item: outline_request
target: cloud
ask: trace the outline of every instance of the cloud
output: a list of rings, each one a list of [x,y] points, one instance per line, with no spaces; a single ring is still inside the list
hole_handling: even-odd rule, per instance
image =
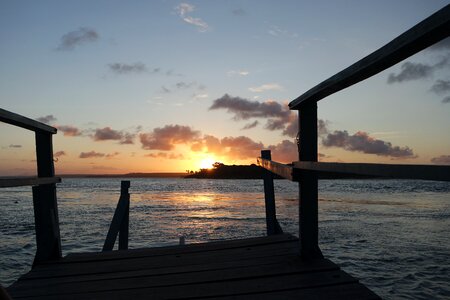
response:
[[[82,132],[76,127],[68,125],[60,125],[58,126],[54,126],[60,131],[62,131],[64,136],[68,136],[73,137],[82,135]]]
[[[239,16],[243,16],[247,14],[247,13],[244,9],[240,8],[235,8],[237,9],[233,9],[232,12],[234,15]]]
[[[444,94],[450,92],[450,80],[437,80],[429,90],[437,94]]]
[[[136,135],[137,134],[134,134],[122,131],[115,130],[110,127],[103,127],[105,128],[101,128],[95,129],[95,133],[92,136],[93,140],[96,141],[115,140],[119,141],[120,144],[134,144],[134,139]]]
[[[167,125],[161,128],[155,128],[152,132],[146,133],[141,133],[139,136],[141,144],[143,149],[152,150],[172,150],[176,145],[181,144],[188,144],[193,141],[194,141],[200,137],[200,132],[195,130],[188,126],[176,125]]]
[[[180,160],[184,159],[184,156],[181,154],[167,153],[163,152],[159,152],[157,153],[150,153],[143,156],[147,157],[156,158],[173,159],[180,159]]]
[[[72,50],[77,46],[91,42],[94,42],[99,39],[99,34],[93,29],[85,27],[81,27],[77,30],[69,32],[61,37],[61,40],[57,50],[63,51]]]
[[[111,159],[119,155],[121,153],[119,152],[115,152],[107,154],[104,156],[109,159]]]
[[[9,148],[22,148],[22,145],[15,144],[11,144],[10,143]]]
[[[431,161],[432,163],[446,165],[450,165],[450,155],[440,155],[442,156],[432,158]]]
[[[96,158],[105,157],[106,154],[102,153],[100,153],[93,151],[89,151],[91,152],[81,152],[79,156],[79,158]]]
[[[435,51],[450,50],[450,39],[448,36],[446,39],[442,40],[439,42],[429,47],[428,50]]]
[[[58,151],[53,154],[53,155],[55,158],[59,158],[59,157],[67,155],[65,151]]]
[[[250,86],[249,91],[257,93],[272,90],[279,90],[277,91],[283,90],[283,87],[277,83],[267,83],[269,84],[265,84],[255,87],[251,87]]]
[[[415,63],[411,62],[406,62],[401,65],[401,71],[397,74],[391,73],[388,77],[387,82],[390,84],[397,82],[401,82],[422,79],[431,78],[434,72],[438,70],[449,66],[450,56],[448,52],[447,55],[440,57],[439,61],[434,64]]]
[[[47,124],[50,124],[56,121],[57,119],[52,115],[49,115],[45,116],[36,118],[37,121]]]
[[[347,131],[342,131],[339,130],[329,133],[322,138],[322,145],[326,147],[338,147],[350,151],[362,152],[368,154],[374,154],[380,156],[387,156],[393,158],[413,158],[417,157],[409,147],[405,147],[393,146],[391,143],[371,137],[365,132],[359,131],[353,135],[349,135]]]
[[[227,75],[230,76],[246,76],[250,74],[250,72],[245,70],[231,70],[227,72]]]
[[[275,145],[271,145],[267,148],[272,151],[272,159],[276,161],[283,162],[290,162],[297,161],[298,159],[298,149],[297,144],[289,140],[283,140],[283,141]]]
[[[227,94],[226,94],[220,98],[216,99],[208,110],[224,109],[229,113],[235,114],[234,115],[233,119],[237,121],[242,120],[247,120],[253,118],[266,118],[267,120],[265,128],[269,130],[283,130],[283,134],[288,136],[295,137],[298,131],[297,117],[295,113],[289,110],[288,104],[281,104],[272,100],[268,100],[264,102],[254,101],[239,97],[233,97]]]
[[[270,26],[272,27],[268,30],[268,34],[276,37],[283,36],[290,38],[298,38],[298,34],[296,33],[289,32],[288,30],[282,29],[277,26]]]
[[[249,138],[245,136],[231,137],[227,137],[220,139],[216,137],[210,135],[206,135],[201,139],[200,139],[191,145],[191,150],[195,152],[203,152],[212,153],[218,156],[225,156],[231,159],[238,160],[251,158],[255,158],[260,155],[260,150],[264,149],[264,145],[260,142],[256,142]]]
[[[445,97],[444,100],[443,98],[441,102],[444,103],[450,103],[450,96]]]
[[[242,129],[243,130],[252,129],[250,128],[255,128],[259,123],[256,119],[254,122],[246,124]]]
[[[109,69],[113,72],[117,74],[141,73],[147,72],[147,68],[146,65],[140,62],[137,62],[133,64],[117,63],[108,64]],[[158,68],[152,69],[152,73],[157,73],[161,70]]]
[[[199,18],[195,18],[189,15],[196,9],[193,5],[186,3],[182,3],[175,7],[176,14],[177,13],[182,20],[187,23],[195,26],[199,32],[206,32],[210,30],[210,28],[208,24],[201,19]]]

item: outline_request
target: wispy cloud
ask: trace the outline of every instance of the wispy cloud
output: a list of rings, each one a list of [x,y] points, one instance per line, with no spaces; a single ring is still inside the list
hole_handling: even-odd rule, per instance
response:
[[[282,36],[290,38],[298,38],[298,34],[296,33],[291,32],[285,29],[281,29],[280,27],[276,26],[271,26],[269,30],[268,29],[268,34],[277,37]]]
[[[276,90],[280,91],[283,90],[283,87],[277,83],[268,83],[255,87],[251,87],[250,86],[249,91],[257,93],[263,92],[265,91]]]
[[[237,16],[244,16],[248,13],[243,9],[241,8],[237,8],[232,10],[232,14],[233,14]]]
[[[81,152],[79,156],[79,158],[98,158],[105,157],[106,154],[105,153],[101,153],[93,151],[89,151],[91,152]]]
[[[227,72],[227,75],[230,76],[246,76],[250,74],[250,72],[245,70],[231,70]]]
[[[450,165],[450,155],[440,155],[442,156],[432,158],[431,161],[432,163],[444,165]]]
[[[175,159],[179,160],[185,159],[183,155],[184,154],[180,154],[161,152],[157,152],[159,153],[150,153],[143,156],[147,157],[156,158],[171,159]]]
[[[401,82],[421,79],[430,78],[436,70],[438,70],[448,66],[449,58],[447,57],[443,57],[436,63],[431,65],[429,64],[420,63],[406,62],[401,65],[401,70],[398,74],[392,73],[389,76],[387,82],[390,84],[397,82]]]
[[[192,5],[187,3],[180,3],[179,5],[174,8],[176,12],[183,21],[196,27],[199,32],[206,32],[210,30],[209,26],[206,22],[199,18],[195,18],[190,15],[195,9],[196,8]]]
[[[256,119],[254,122],[246,124],[241,130],[245,130],[253,128],[255,128],[259,123]]]
[[[137,62],[132,64],[120,63],[114,63],[108,64],[109,69],[113,72],[117,74],[122,74],[139,73],[143,73],[148,71],[146,65],[140,62]],[[160,72],[160,68],[154,68],[151,73],[156,73]]]
[[[58,151],[53,154],[53,155],[55,158],[59,158],[59,157],[67,155],[65,151]]]
[[[99,39],[99,35],[94,29],[85,27],[81,27],[78,29],[64,34],[61,38],[60,43],[56,50],[65,51],[72,50],[76,47],[83,44],[94,42]]]
[[[11,144],[10,143],[9,148],[22,148],[22,145],[16,144]]]
[[[37,121],[47,124],[51,124],[55,122],[58,119],[52,115],[49,115],[45,116],[36,118]]]

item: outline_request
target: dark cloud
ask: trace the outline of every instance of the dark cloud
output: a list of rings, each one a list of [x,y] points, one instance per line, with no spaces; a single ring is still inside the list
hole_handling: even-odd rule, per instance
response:
[[[37,121],[47,124],[50,124],[56,121],[57,119],[52,115],[49,115],[45,116],[36,118]]]
[[[119,152],[115,152],[107,154],[104,156],[109,159],[113,158],[119,155],[121,153]]]
[[[133,64],[117,63],[113,63],[108,65],[110,70],[115,73],[119,74],[140,73],[147,72],[147,68],[146,65],[140,62],[137,62]],[[154,69],[153,68],[152,73],[156,73],[160,71],[159,67]]]
[[[255,128],[259,123],[256,119],[254,122],[246,124],[242,129],[243,130],[252,129],[250,128]]]
[[[134,134],[122,131],[115,130],[110,127],[107,127],[103,128],[95,129],[95,133],[91,137],[96,141],[115,140],[119,141],[120,144],[134,144],[134,139],[136,136],[136,134]]]
[[[99,34],[93,29],[85,27],[80,27],[78,30],[72,31],[62,36],[60,44],[57,48],[57,50],[65,51],[69,50],[73,50],[75,47],[86,43],[93,42],[99,39]]]
[[[122,133],[118,131],[114,130],[109,127],[107,127],[100,129],[96,129],[94,135],[93,134],[93,138],[95,141],[114,140],[118,140],[122,139]]]
[[[442,156],[432,158],[431,161],[432,163],[444,165],[450,165],[450,155],[440,155]]]
[[[449,66],[449,62],[450,56],[449,54],[441,57],[437,63],[433,64],[416,63],[410,62],[406,62],[401,65],[401,71],[397,74],[391,73],[388,78],[387,82],[390,84],[397,82],[401,82],[413,80],[424,79],[431,77],[435,71]]]
[[[450,80],[437,80],[429,90],[437,94],[444,94],[450,92]]]
[[[53,154],[53,155],[55,158],[59,158],[59,157],[67,155],[65,151],[58,151]]]
[[[11,144],[10,143],[9,148],[22,148],[22,145],[15,144]]]
[[[102,153],[100,153],[93,151],[89,151],[91,152],[81,152],[79,156],[79,158],[96,158],[105,157],[106,154]]]
[[[295,136],[297,133],[296,114],[290,111],[287,105],[278,103],[278,102],[270,100],[263,102],[253,101],[239,97],[233,97],[225,93],[221,98],[216,99],[210,107],[209,110],[225,109],[229,113],[234,114],[233,119],[237,121],[242,120],[247,120],[253,118],[266,118],[267,122],[265,128],[269,130],[283,130],[283,134],[291,136]]]
[[[379,140],[369,136],[366,132],[359,131],[353,135],[349,135],[347,131],[335,131],[332,133],[328,133],[322,140],[322,145],[326,147],[339,147],[349,151],[356,151],[368,154],[374,154],[380,156],[386,156],[394,158],[415,158],[413,150],[408,147],[393,146],[390,142]]]
[[[55,126],[59,131],[63,132],[64,137],[65,136],[69,136],[73,137],[76,136],[80,136],[82,133],[78,128],[73,126],[67,125],[58,125],[60,126]]]
[[[194,141],[200,137],[200,132],[195,130],[188,126],[174,125],[167,125],[161,128],[155,128],[152,132],[146,133],[142,133],[139,135],[141,144],[143,149],[152,150],[171,150],[178,144],[188,144]]]
[[[443,100],[442,98],[442,103],[450,103],[450,96],[445,97]]]
[[[245,10],[241,8],[236,8],[238,9],[233,9],[232,12],[234,15],[239,16],[243,16],[247,14]]]

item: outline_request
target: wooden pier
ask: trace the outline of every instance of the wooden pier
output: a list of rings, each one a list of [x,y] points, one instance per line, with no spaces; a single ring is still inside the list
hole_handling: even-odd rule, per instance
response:
[[[216,299],[341,299],[378,299],[380,298],[351,276],[339,269],[337,265],[326,259],[302,261],[299,256],[298,239],[287,234],[265,237],[147,249],[69,255],[57,262],[41,264],[22,277],[8,289],[13,299],[181,299],[197,299],[201,298]]]
[[[73,254],[62,257],[56,190],[56,183],[61,181],[54,175],[52,136],[57,129],[0,108],[0,121],[31,130],[35,132],[38,176],[33,178],[14,178],[0,179],[0,187],[32,185],[37,250],[32,269],[6,290],[15,299],[197,299],[201,298],[238,299],[378,299],[378,296],[323,256],[318,243],[318,179],[321,174],[333,173],[383,177],[450,181],[450,166],[328,163],[318,162],[317,102],[329,95],[368,78],[390,67],[404,59],[450,36],[450,4],[376,51],[316,86],[290,103],[290,109],[299,110],[300,133],[298,137],[299,161],[286,165],[272,161],[268,151],[263,151],[257,163],[268,170],[264,175],[267,236],[247,239],[157,248],[128,250],[128,210],[130,206],[129,183],[123,183],[120,199],[102,252]],[[276,209],[272,173],[299,183],[299,238],[284,233],[276,218]],[[111,251],[119,235],[119,251]],[[9,297],[0,290],[0,297]]]

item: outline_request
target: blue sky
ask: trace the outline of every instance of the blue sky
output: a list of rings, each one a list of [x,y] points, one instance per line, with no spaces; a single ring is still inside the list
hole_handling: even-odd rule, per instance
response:
[[[250,163],[255,161],[258,147],[271,147],[280,161],[295,161],[292,135],[282,133],[292,120],[285,110],[276,116],[266,111],[267,103],[278,103],[281,107],[315,85],[380,47],[445,5],[449,1],[398,1],[77,1],[0,1],[0,102],[2,108],[33,118],[52,116],[47,122],[60,129],[54,144],[55,153],[60,152],[56,169],[62,173],[104,173],[174,171],[194,170],[206,162]],[[400,75],[405,61],[421,66],[434,66],[448,57],[450,46],[439,50],[426,50],[362,83],[319,102],[319,116],[328,129],[320,138],[321,161],[362,161],[408,163],[450,163],[450,142],[447,136],[450,128],[450,104],[444,101],[449,95],[449,64],[445,62],[422,76],[387,82],[390,74]],[[0,124],[2,174],[33,172],[33,140],[29,133]],[[232,99],[215,109],[209,109],[226,94]],[[250,105],[256,109],[250,114],[243,114],[243,105]],[[268,120],[281,122],[277,128],[269,126]]]

